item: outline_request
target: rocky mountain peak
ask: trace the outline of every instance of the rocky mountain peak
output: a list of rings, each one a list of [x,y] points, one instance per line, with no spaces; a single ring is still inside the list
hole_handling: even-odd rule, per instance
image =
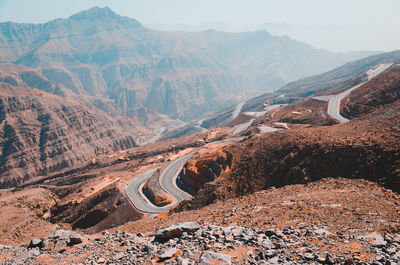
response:
[[[77,20],[86,19],[97,18],[106,17],[115,17],[119,16],[115,13],[108,7],[100,8],[102,7],[94,7],[87,10],[82,11],[73,15],[68,18]]]
[[[117,14],[108,7],[93,7],[89,9],[75,14],[69,17],[69,19],[76,20],[89,20],[106,19],[104,18],[113,19],[119,21],[119,22],[123,21],[127,21],[134,22],[137,26],[141,26],[141,24],[134,19],[133,19],[126,17],[121,16]]]

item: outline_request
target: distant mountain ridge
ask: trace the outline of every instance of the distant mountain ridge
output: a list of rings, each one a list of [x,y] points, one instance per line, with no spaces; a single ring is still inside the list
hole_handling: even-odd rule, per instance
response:
[[[324,94],[329,93],[336,93],[350,87],[355,82],[359,81],[361,74],[379,64],[389,63],[400,64],[400,50],[397,51],[389,52],[371,56],[352,62],[346,64],[337,68],[322,74],[308,77],[289,83],[282,87],[277,92],[287,94],[285,95],[305,96],[320,93]]]
[[[96,7],[71,16],[66,19],[58,19],[42,24],[0,23],[0,62],[18,64],[33,68],[38,68],[46,78],[53,82],[63,85],[64,89],[79,95],[99,96],[111,99],[124,115],[135,115],[138,108],[145,108],[175,119],[190,120],[212,112],[237,101],[237,97],[250,94],[262,90],[276,89],[289,81],[327,70],[353,59],[359,58],[357,54],[340,54],[315,49],[310,46],[285,37],[275,37],[264,31],[241,33],[227,33],[210,30],[196,33],[155,31],[144,27],[134,19],[117,15],[111,9]]]

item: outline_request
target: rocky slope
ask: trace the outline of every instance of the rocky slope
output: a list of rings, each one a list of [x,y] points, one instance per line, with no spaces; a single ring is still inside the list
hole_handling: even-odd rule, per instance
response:
[[[0,82],[0,166],[0,188],[16,186],[28,180],[41,178],[52,172],[69,167],[81,162],[89,161],[96,155],[128,148],[136,146],[134,137],[141,131],[134,120],[109,115],[96,108],[83,105],[79,102],[27,87],[14,87]]]
[[[300,264],[395,264],[400,261],[399,204],[399,196],[391,191],[386,190],[374,183],[366,181],[342,179],[326,179],[306,185],[295,185],[258,192],[252,195],[216,203],[204,209],[182,213],[177,213],[162,217],[136,221],[100,234],[85,235],[61,229],[55,225],[44,233],[37,233],[24,240],[22,244],[9,245],[9,241],[1,240],[0,251],[0,262],[7,264],[17,263],[42,264],[69,264],[73,263],[92,264],[122,263],[131,264]]]
[[[398,193],[400,189],[400,102],[397,98],[398,86],[398,68],[394,67],[348,96],[345,106],[361,116],[345,124],[331,125],[321,111],[326,103],[308,97],[293,104],[275,108],[254,120],[262,125],[266,117],[271,121],[287,119],[292,124],[275,124],[287,130],[261,133],[255,126],[242,133],[247,136],[238,142],[220,141],[232,133],[229,128],[220,128],[113,153],[99,154],[60,172],[36,179],[20,188],[11,190],[0,190],[0,204],[5,210],[0,213],[0,228],[3,232],[0,238],[0,262],[7,264],[69,264],[73,263],[94,264],[112,263],[143,264],[366,264],[397,264],[400,260],[400,199]],[[163,168],[172,160],[194,150],[199,150],[185,166],[178,179],[178,186],[194,195],[192,199],[183,202],[172,211],[154,215],[139,213],[122,194],[126,181],[152,168]],[[84,107],[67,96],[70,91],[61,85],[58,91],[67,93],[55,96],[51,82],[48,92],[31,88],[29,98],[23,88],[10,85],[13,81],[20,82],[19,78],[4,77],[8,84],[1,90],[8,103],[6,110],[19,110],[4,116],[2,124],[16,115],[20,124],[38,114],[32,114],[32,110],[49,108],[49,119],[68,117],[72,106],[79,110],[74,115],[84,110],[89,120],[74,117],[75,124],[82,124],[75,131],[97,125],[101,121],[89,106]],[[230,124],[234,126],[250,117],[252,111],[262,112],[273,102],[288,102],[286,97],[275,94],[244,102],[240,111],[230,108],[214,120],[227,121],[233,112],[239,114]],[[145,186],[145,192],[155,203],[164,204],[166,198],[156,196],[161,194],[156,175]],[[353,102],[370,106],[359,112]],[[16,104],[26,98],[30,99],[29,104]],[[39,104],[49,99],[58,104]],[[324,126],[310,128],[305,123]],[[117,111],[111,120],[120,119]],[[112,228],[108,232],[97,233]]]
[[[213,181],[203,186],[193,198],[180,204],[176,210],[198,208],[217,200],[248,194],[263,189],[299,183],[305,183],[327,177],[363,178],[375,181],[395,191],[400,191],[400,178],[398,170],[400,158],[400,151],[399,140],[400,102],[396,101],[387,107],[343,125],[337,125],[329,127],[321,127],[277,132],[270,134],[260,134],[238,144],[227,147],[224,151],[233,154],[232,169]],[[190,163],[195,164],[207,161],[208,157],[206,156]]]
[[[54,222],[67,223],[71,225],[73,229],[86,229],[90,228],[94,231],[97,231],[112,227],[119,224],[127,222],[129,220],[135,219],[141,216],[129,203],[122,194],[113,183],[105,187],[98,192],[89,197],[84,199],[78,203],[77,201],[70,201],[64,204],[57,203],[50,208],[51,220]],[[119,219],[115,223],[115,218]]]
[[[188,162],[187,162],[177,178],[177,185],[178,187],[192,195],[196,195],[201,188],[205,185],[205,183],[213,181],[224,173],[230,171],[232,164],[232,160],[233,156],[231,153],[225,152],[219,150],[215,148],[205,148],[194,155],[194,157]]]

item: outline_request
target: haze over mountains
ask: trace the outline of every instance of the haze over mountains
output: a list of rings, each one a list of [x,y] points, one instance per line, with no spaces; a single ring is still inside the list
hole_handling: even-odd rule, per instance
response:
[[[165,32],[146,28],[134,19],[117,15],[110,8],[93,8],[64,19],[58,19],[42,24],[0,23],[0,232],[0,264],[11,264],[268,264],[391,265],[400,263],[400,51],[375,54],[371,52],[337,53],[321,50],[286,37],[273,36],[266,31],[231,33],[209,30],[198,32]],[[293,3],[286,11],[298,12]]]
[[[362,53],[341,54],[316,49],[306,44],[284,37],[275,37],[264,31],[229,33],[210,30],[199,32],[165,32],[148,29],[134,19],[117,15],[111,9],[95,7],[63,19],[58,19],[42,24],[0,23],[0,60],[1,104],[2,111],[0,147],[2,151],[0,171],[4,185],[14,185],[26,179],[74,165],[89,160],[95,155],[132,147],[148,139],[152,130],[174,127],[182,123],[176,119],[186,121],[202,118],[237,102],[242,98],[275,89],[290,81],[306,76],[325,71],[366,54]],[[84,142],[82,150],[75,149]]]
[[[274,37],[264,31],[241,33],[224,33],[211,30],[197,33],[177,32],[163,32],[147,29],[134,19],[119,16],[107,8],[93,8],[64,19],[60,19],[37,25],[27,24],[2,23],[0,38],[0,61],[39,69],[42,75],[48,80],[63,86],[60,93],[103,97],[111,100],[123,115],[135,116],[145,120],[139,113],[142,107],[151,119],[152,110],[175,119],[189,120],[219,109],[236,101],[236,97],[246,95],[253,92],[276,89],[288,82],[299,78],[326,71],[351,60],[357,59],[367,54],[339,54],[315,49],[308,45],[283,37]]]

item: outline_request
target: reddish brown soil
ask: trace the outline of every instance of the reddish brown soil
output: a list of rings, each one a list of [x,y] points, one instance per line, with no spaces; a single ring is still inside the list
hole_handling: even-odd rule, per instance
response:
[[[41,217],[48,215],[48,210],[55,201],[55,197],[47,190],[39,188],[31,189],[13,192],[8,190],[2,190],[0,193],[0,244],[10,244],[25,243],[31,239],[45,236],[53,230],[55,225],[45,222]]]
[[[274,186],[279,187],[286,185],[309,182],[328,177],[362,178],[378,182],[396,191],[400,191],[400,177],[399,172],[400,164],[400,101],[388,108],[365,117],[345,124],[328,127],[320,127],[277,132],[270,134],[259,134],[243,142],[237,143],[223,150],[234,155],[232,170],[222,175],[214,181],[205,185],[192,200],[183,202],[178,208],[180,210],[198,208],[215,201],[251,193]]]

